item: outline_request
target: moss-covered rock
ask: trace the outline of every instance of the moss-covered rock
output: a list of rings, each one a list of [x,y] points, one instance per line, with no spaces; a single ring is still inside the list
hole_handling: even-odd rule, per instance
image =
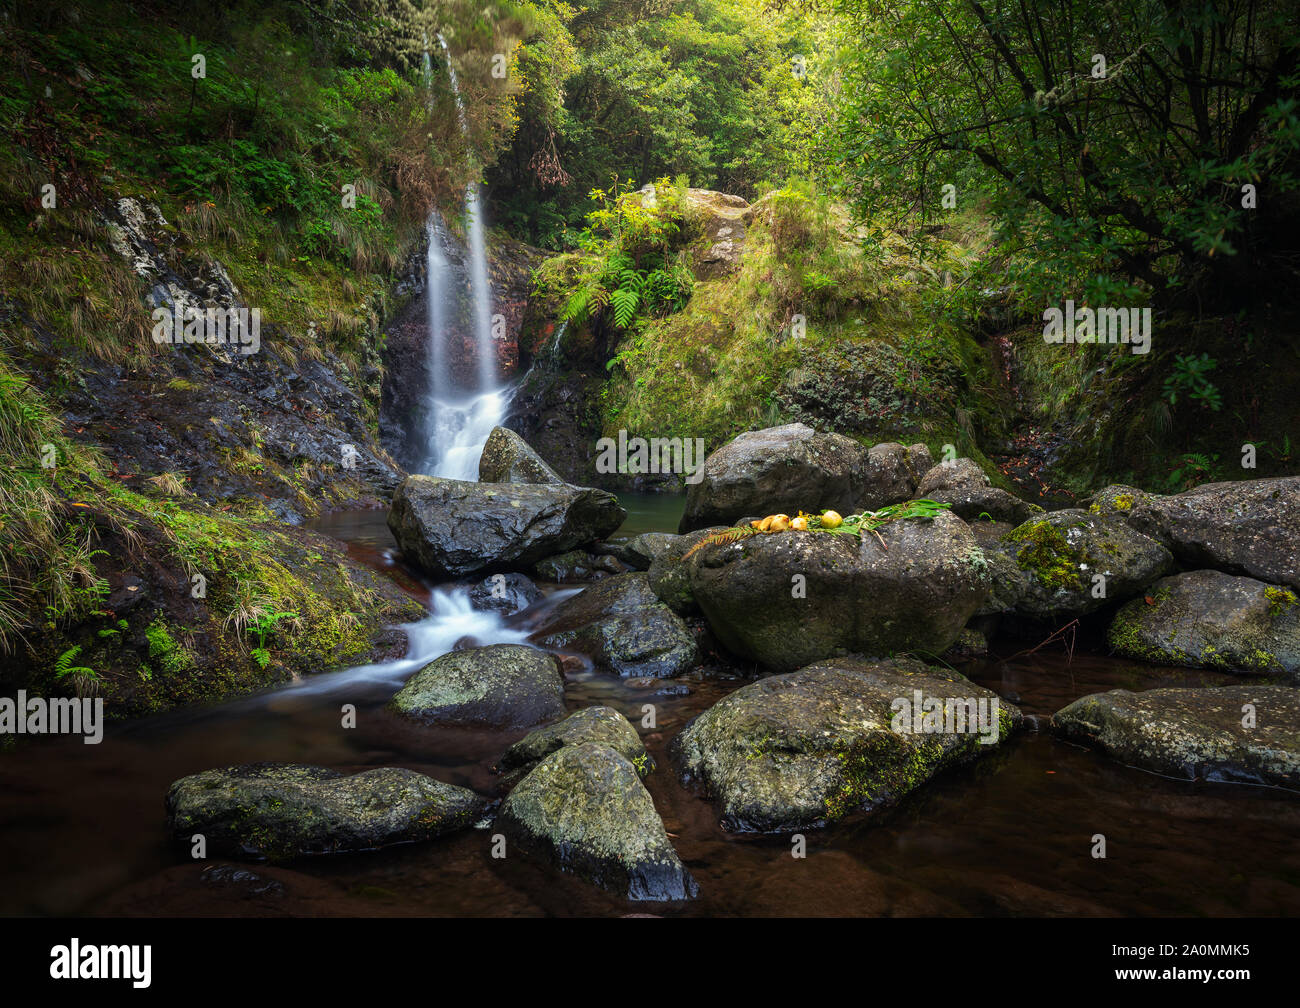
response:
[[[1112,484],[1094,494],[1084,502],[1090,512],[1095,514],[1129,516],[1136,506],[1157,500],[1160,496],[1123,484]]]
[[[390,703],[391,710],[429,725],[446,725],[506,729],[531,727],[560,717],[564,711],[564,685],[558,661],[549,653],[525,645],[501,644],[447,653],[416,672]]]
[[[484,446],[479,463],[479,481],[486,483],[554,484],[564,485],[565,481],[517,433],[504,427],[497,426],[493,428]]]
[[[984,555],[964,521],[944,510],[933,521],[901,520],[882,526],[880,534],[857,537],[810,531],[751,536],[732,543],[707,545],[690,559],[690,589],[716,638],[731,652],[775,671],[787,672],[817,660],[853,653],[883,657],[908,652],[942,655],[988,595],[989,582]]]
[[[1300,789],[1300,690],[1283,686],[1247,685],[1200,689],[1159,689],[1136,693],[1120,690],[1085,696],[1053,715],[1052,730],[1066,739],[1094,746],[1117,760],[1165,775],[1192,780],[1245,782]]]
[[[773,832],[827,825],[854,811],[873,812],[894,804],[945,768],[991,752],[1011,735],[1021,718],[1018,709],[953,672],[902,659],[880,662],[846,658],[818,663],[791,673],[765,678],[732,693],[692,722],[673,743],[686,782],[699,784],[720,806],[725,830]],[[957,701],[974,700],[967,717],[959,717]],[[921,720],[927,700],[939,706],[928,722]],[[914,710],[919,690],[921,708]]]
[[[592,743],[563,747],[549,755],[515,786],[503,805],[496,825],[510,844],[531,856],[632,900],[668,901],[690,899],[699,889],[675,853],[651,798],[632,763],[610,747]]]
[[[642,778],[654,770],[654,760],[647,752],[635,728],[622,714],[609,706],[593,706],[574,712],[559,722],[534,731],[508,748],[498,763],[498,768],[505,773],[525,771],[560,748],[591,743],[608,747],[632,763]]]
[[[690,585],[689,562],[683,557],[703,539],[715,533],[725,531],[725,526],[711,526],[678,537],[655,556],[647,571],[648,584],[655,595],[675,612],[682,615],[695,615],[699,613],[699,608],[694,599]]]
[[[1253,673],[1300,673],[1300,598],[1294,590],[1216,571],[1194,571],[1157,581],[1144,596],[1130,601],[1115,615],[1108,632],[1109,645],[1116,654],[1152,662]]]
[[[1174,561],[1168,550],[1157,541],[1133,529],[1119,516],[1100,515],[1079,509],[1067,509],[1025,522],[1006,536],[1002,546],[1020,570],[1007,572],[1016,583],[1007,586],[1017,612],[1032,619],[1047,622],[1079,616],[1134,596],[1171,569]]]
[[[402,768],[378,768],[348,776],[323,767],[282,764],[258,764],[207,771],[180,779],[171,786],[165,801],[171,829],[178,840],[188,843],[196,833],[205,837],[208,854],[260,860],[282,860],[307,855],[352,853],[429,839],[470,826],[486,804],[475,793]]]

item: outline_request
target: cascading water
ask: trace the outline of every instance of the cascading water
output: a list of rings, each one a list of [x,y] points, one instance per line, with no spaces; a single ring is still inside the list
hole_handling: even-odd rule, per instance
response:
[[[425,428],[425,454],[421,469],[428,474],[462,480],[476,480],[479,456],[490,432],[503,419],[509,398],[508,390],[499,386],[492,333],[492,308],[480,190],[476,180],[467,186],[464,203],[468,252],[467,289],[458,289],[457,275],[447,256],[449,238],[436,211],[430,213],[428,224],[427,282],[428,360],[430,377]],[[461,316],[461,298],[468,296],[477,365],[475,387],[460,388],[452,377],[448,340],[451,318]],[[458,81],[445,39],[437,37],[444,54],[462,131],[466,131],[465,112]],[[427,48],[424,55],[426,83],[432,90],[432,64]]]

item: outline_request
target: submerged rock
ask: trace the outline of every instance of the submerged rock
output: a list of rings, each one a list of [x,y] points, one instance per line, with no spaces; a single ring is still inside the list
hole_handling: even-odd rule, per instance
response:
[[[1300,597],[1291,589],[1216,571],[1194,571],[1163,579],[1150,588],[1144,597],[1132,600],[1117,613],[1107,633],[1110,646],[1116,654],[1152,662],[1254,673],[1300,673]]]
[[[875,811],[893,804],[944,768],[992,751],[1010,735],[1021,719],[1018,709],[955,673],[906,659],[875,662],[844,657],[760,680],[735,691],[693,721],[673,743],[686,783],[697,783],[720,805],[724,830],[774,832],[827,825],[856,810]],[[938,701],[939,711],[927,725],[919,710],[911,718],[919,690],[923,709],[926,701]],[[975,701],[969,709],[947,701]]]
[[[1180,562],[1188,567],[1211,568],[1300,589],[1300,476],[1283,478],[1207,484],[1177,495],[1144,501],[1134,506],[1129,519],[1133,526],[1166,543]]]
[[[647,752],[635,728],[622,714],[609,706],[593,706],[575,712],[559,722],[534,731],[508,748],[497,766],[503,772],[511,772],[530,767],[561,748],[591,743],[608,747],[632,763],[642,778],[654,770],[654,761]]]
[[[1033,519],[1019,526],[1006,536],[1001,544],[1019,570],[998,564],[1000,575],[1016,580],[1013,585],[1004,581],[997,590],[1006,604],[1012,604],[1018,613],[1039,621],[1057,621],[1083,615],[1134,596],[1173,568],[1173,557],[1159,542],[1139,532],[1117,516],[1095,514],[1079,509],[1066,509]]]
[[[686,532],[717,524],[729,525],[745,515],[836,509],[848,515],[862,496],[866,478],[866,451],[857,442],[836,433],[818,433],[802,423],[743,433],[708,456],[699,482],[690,485],[679,531]]]
[[[428,725],[451,725],[503,729],[531,727],[558,718],[564,714],[564,685],[558,661],[553,655],[526,645],[498,644],[450,652],[418,670],[389,704],[394,711]]]
[[[472,825],[486,803],[472,792],[403,768],[378,768],[351,775],[316,766],[281,764],[256,764],[207,771],[177,780],[168,791],[166,806],[172,833],[185,842],[198,833],[205,837],[209,854],[256,859],[281,860],[306,855],[352,853],[433,838]]]
[[[1164,775],[1194,780],[1259,783],[1300,790],[1300,690],[1284,686],[1245,685],[1196,689],[1158,689],[1135,693],[1123,690],[1085,696],[1058,712],[1052,719],[1053,731],[1066,739],[1090,745],[1123,762]]]
[[[591,657],[598,667],[624,677],[672,677],[688,670],[699,656],[695,637],[679,617],[658,599],[650,588],[646,573],[634,572],[606,578],[559,604],[546,618],[533,637],[546,647],[578,651]]]
[[[880,528],[884,545],[873,535],[852,536],[813,532],[793,532],[751,536],[732,543],[708,545],[690,558],[689,588],[715,636],[729,651],[776,671],[790,671],[814,661],[850,653],[882,656],[911,651],[943,654],[988,595],[989,583],[985,558],[966,524],[946,511],[931,521],[904,519]]]
[[[534,572],[540,580],[557,583],[570,583],[594,580],[605,576],[624,572],[625,568],[615,557],[608,555],[595,555],[579,549],[547,558],[534,565]]]
[[[985,514],[995,521],[1007,521],[1017,525],[1035,515],[1044,513],[1041,508],[1020,500],[1004,490],[993,486],[987,476],[973,459],[959,458],[933,466],[921,479],[916,491],[915,497],[951,504],[953,512],[966,521],[975,521]]]
[[[497,426],[491,431],[481,454],[478,473],[480,482],[487,483],[541,484],[568,485],[521,436],[508,428]]]
[[[515,787],[504,802],[496,824],[509,843],[525,853],[629,899],[657,901],[682,900],[694,897],[699,889],[676,855],[650,796],[632,763],[610,747],[592,743],[561,747],[532,769]]]
[[[547,557],[591,543],[614,531],[627,517],[614,495],[602,490],[550,484],[483,484],[424,476],[410,476],[397,488],[387,522],[404,554],[431,575],[455,577],[493,569],[526,568]]]

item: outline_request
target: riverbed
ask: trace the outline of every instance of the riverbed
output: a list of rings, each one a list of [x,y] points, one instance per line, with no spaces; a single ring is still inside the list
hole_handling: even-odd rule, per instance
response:
[[[349,770],[396,764],[496,797],[502,789],[491,765],[516,736],[411,725],[382,708],[414,670],[469,636],[481,643],[525,640],[545,608],[577,589],[550,585],[544,602],[510,620],[470,610],[462,594],[426,583],[400,561],[380,510],[329,515],[313,527],[345,542],[354,557],[391,577],[430,607],[430,617],[407,628],[411,650],[403,661],[329,672],[219,705],[111,726],[98,747],[67,738],[32,739],[0,757],[0,913],[8,915],[619,915],[637,911],[678,915],[1236,915],[1289,916],[1300,912],[1300,796],[1272,788],[1179,782],[1125,766],[1037,731],[1026,731],[974,766],[945,773],[882,817],[847,819],[828,830],[806,832],[807,857],[793,858],[791,837],[741,837],[721,832],[715,807],[677,782],[667,746],[689,720],[750,678],[718,661],[675,680],[619,680],[574,659],[566,662],[568,708],[610,704],[639,726],[650,704],[657,727],[641,732],[658,768],[646,782],[682,860],[699,883],[698,900],[670,906],[633,904],[520,858],[492,859],[490,827],[372,854],[302,860],[280,867],[193,861],[169,840],[162,801],[172,780],[204,769],[260,761],[305,762]],[[971,663],[959,669],[1042,721],[1080,695],[1104,690],[1221,684],[1235,678],[1046,649],[1005,659]],[[629,517],[620,534],[676,530],[681,497],[624,495]],[[994,651],[1009,655],[1030,644],[995,641]],[[346,704],[357,707],[357,727],[342,727]],[[1096,834],[1106,836],[1106,859],[1092,857]]]

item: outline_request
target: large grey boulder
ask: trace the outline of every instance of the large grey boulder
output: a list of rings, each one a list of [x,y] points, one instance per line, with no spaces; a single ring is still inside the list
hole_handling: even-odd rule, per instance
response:
[[[1300,589],[1300,476],[1282,478],[1207,484],[1177,495],[1144,501],[1133,507],[1129,520],[1133,526],[1166,543],[1184,567],[1211,568]]]
[[[1168,776],[1196,780],[1250,782],[1300,790],[1300,690],[1284,686],[1246,685],[1212,688],[1150,690],[1138,693],[1120,690],[1081,697],[1053,716],[1052,729],[1061,737],[1095,747],[1122,762]]]
[[[787,512],[793,515],[801,509],[809,513],[831,508],[849,515],[862,495],[866,477],[866,450],[855,441],[835,433],[819,433],[800,423],[743,433],[707,457],[699,482],[690,485],[679,531],[686,532],[712,525],[730,525],[744,516]]]
[[[166,796],[166,809],[173,834],[188,842],[196,833],[205,837],[209,855],[282,861],[297,856],[359,852],[428,839],[471,826],[486,803],[472,792],[403,768],[378,768],[351,775],[316,766],[281,764],[256,764],[204,771],[175,781]]]
[[[690,669],[699,654],[695,638],[685,623],[652,592],[646,573],[632,572],[603,579],[556,606],[544,619],[532,638],[548,648],[577,651],[590,656],[597,667],[624,677],[673,677]]]
[[[1171,570],[1174,558],[1158,541],[1135,530],[1119,516],[1092,513],[1079,509],[1066,509],[1035,518],[1017,527],[1002,540],[1001,546],[1016,565],[995,564],[1001,579],[998,595],[1019,614],[1038,621],[1051,622],[1080,616],[1134,596]]]
[[[496,826],[507,838],[507,853],[513,848],[632,900],[670,901],[690,899],[699,891],[672,846],[650,796],[632,763],[610,747],[592,743],[562,747],[545,758],[515,786],[501,808]]]
[[[487,484],[411,475],[397,488],[387,522],[404,554],[429,574],[442,577],[460,577],[471,573],[526,568],[545,558],[583,546],[608,535],[620,526],[627,514],[612,494],[598,489],[549,484]]]
[[[870,533],[859,537],[808,531],[753,535],[732,543],[707,545],[690,559],[690,592],[716,637],[728,650],[774,671],[790,671],[817,660],[853,653],[881,657],[904,652],[944,653],[984,601],[990,589],[986,561],[966,523],[946,511],[931,521],[907,519],[882,526],[879,539]]]
[[[673,743],[686,783],[699,785],[721,807],[723,828],[732,831],[776,832],[827,825],[855,811],[873,812],[895,803],[945,768],[996,750],[1022,719],[1018,709],[956,673],[904,659],[877,662],[846,658],[817,663],[794,672],[765,678],[736,690],[693,721]],[[937,710],[924,719],[927,702]]]
[[[642,778],[654,770],[654,762],[647,752],[635,728],[622,714],[609,706],[592,706],[572,713],[561,721],[534,731],[508,748],[498,763],[498,769],[507,774],[529,768],[561,748],[591,743],[609,747],[632,763]]]
[[[1042,508],[1020,500],[1002,489],[993,486],[979,465],[971,458],[958,458],[934,466],[922,477],[916,490],[915,497],[951,504],[953,512],[966,521],[975,521],[985,514],[995,521],[1007,521],[1017,525],[1042,512]]]
[[[919,443],[906,447],[897,443],[886,442],[873,445],[867,453],[863,486],[860,497],[854,507],[854,511],[868,510],[875,511],[887,506],[902,503],[915,498],[922,478],[934,467],[933,459],[927,446]]]
[[[517,433],[504,427],[498,426],[491,431],[481,454],[478,473],[480,482],[487,483],[545,484],[568,485]]]
[[[417,671],[390,703],[391,710],[427,725],[445,725],[501,729],[526,728],[554,720],[564,714],[564,685],[559,663],[553,655],[526,645],[498,644],[452,652],[442,656]]]
[[[1300,598],[1294,590],[1248,578],[1208,570],[1183,573],[1154,583],[1142,597],[1130,601],[1115,615],[1108,632],[1109,645],[1116,654],[1151,662],[1254,673],[1300,673]]]

